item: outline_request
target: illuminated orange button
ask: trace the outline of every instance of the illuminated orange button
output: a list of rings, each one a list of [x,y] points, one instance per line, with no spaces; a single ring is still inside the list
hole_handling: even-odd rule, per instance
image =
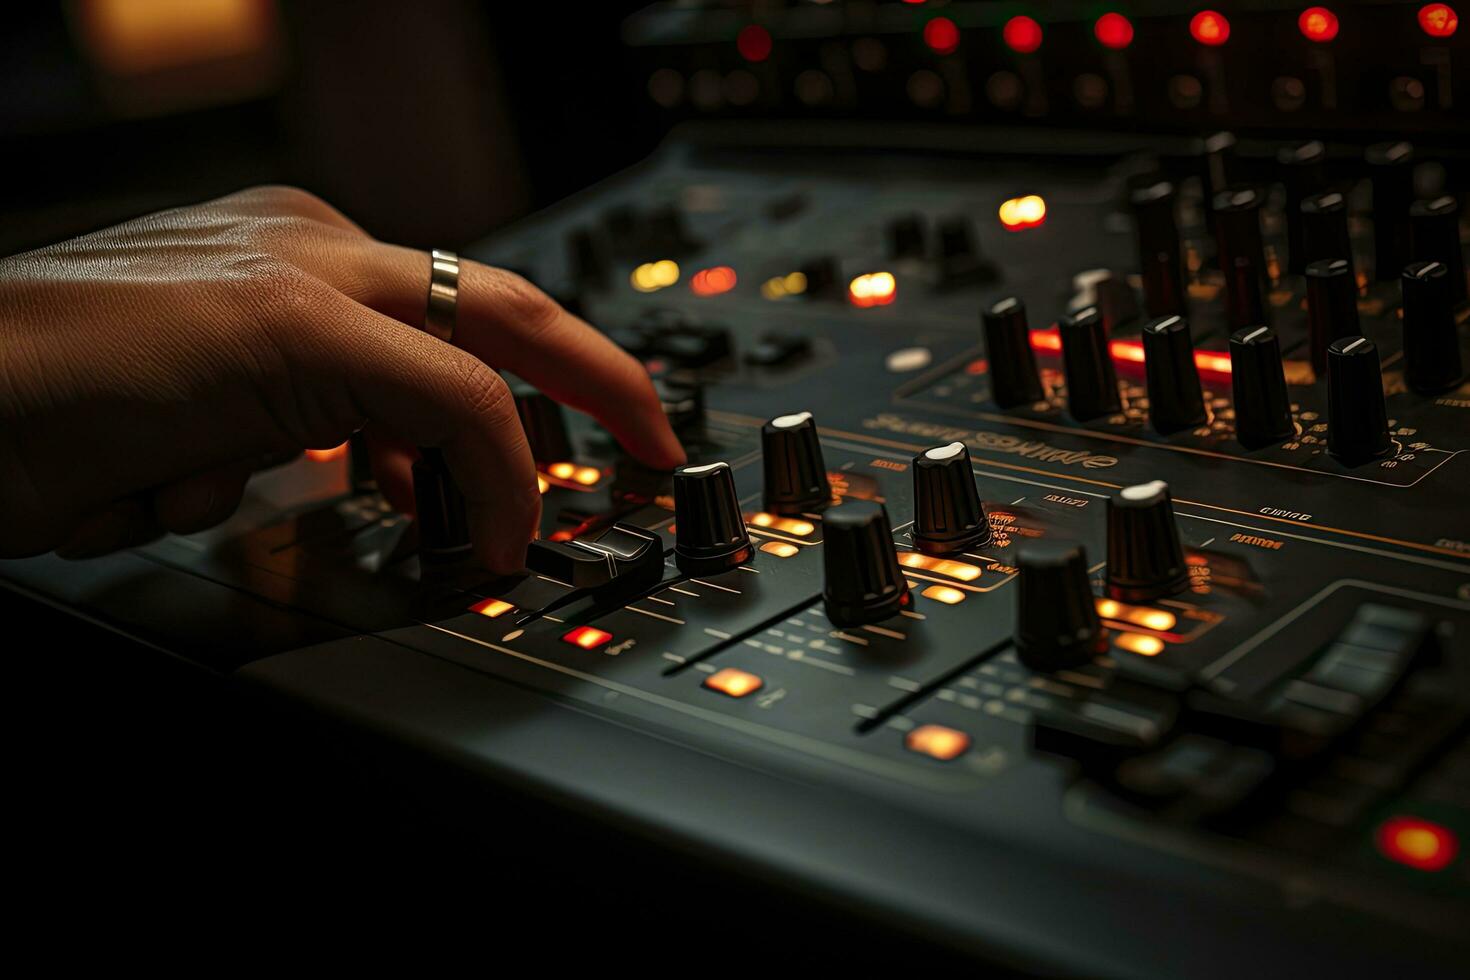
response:
[[[571,462],[558,462],[548,466],[547,471],[551,476],[560,479],[571,479],[577,468]]]
[[[948,586],[932,585],[922,591],[921,595],[927,598],[947,604],[956,604],[962,601],[966,595],[963,591]]]
[[[1415,869],[1430,872],[1442,870],[1454,860],[1458,850],[1458,843],[1453,833],[1445,827],[1417,817],[1397,816],[1385,821],[1376,832],[1375,841],[1379,850],[1386,858]]]
[[[905,737],[905,746],[910,750],[943,761],[949,761],[964,753],[970,745],[970,737],[965,733],[945,726],[926,724],[911,730]]]
[[[898,561],[904,566],[941,574],[964,581],[972,581],[982,575],[982,569],[972,564],[948,559],[934,558],[916,551],[898,552]]]
[[[573,478],[575,482],[584,485],[591,485],[597,483],[601,476],[601,471],[594,467],[583,466],[576,468]]]
[[[470,611],[478,613],[489,618],[496,618],[514,609],[515,605],[502,599],[488,598],[479,601],[470,606]]]
[[[328,462],[343,458],[348,454],[349,444],[345,442],[336,446],[323,449],[307,449],[305,454],[308,459],[314,462]]]
[[[702,686],[734,698],[740,698],[760,690],[763,686],[763,681],[759,676],[743,670],[726,667],[707,677]]]
[[[1114,641],[1116,646],[1122,649],[1142,656],[1151,657],[1156,656],[1163,651],[1165,646],[1164,641],[1157,637],[1134,633],[1122,633],[1116,637]]]
[[[795,545],[788,542],[778,541],[772,541],[764,543],[760,548],[760,551],[782,558],[787,558],[797,554],[800,549]]]
[[[609,642],[612,638],[611,633],[589,626],[579,626],[562,635],[562,640],[586,650],[595,649]]]

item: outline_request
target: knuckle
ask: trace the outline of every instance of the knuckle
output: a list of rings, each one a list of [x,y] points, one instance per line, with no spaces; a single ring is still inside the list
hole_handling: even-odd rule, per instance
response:
[[[511,316],[526,326],[532,336],[553,324],[563,314],[560,306],[542,290],[521,275],[508,270],[496,269],[499,299]]]
[[[455,396],[473,417],[485,423],[497,425],[503,423],[510,412],[508,404],[512,396],[509,387],[498,374],[476,358],[468,355],[456,359]]]

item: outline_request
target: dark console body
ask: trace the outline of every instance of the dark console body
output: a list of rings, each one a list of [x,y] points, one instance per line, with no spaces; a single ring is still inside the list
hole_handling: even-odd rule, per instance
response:
[[[422,749],[485,779],[549,797],[880,924],[1019,969],[1116,976],[1461,975],[1470,959],[1470,420],[1470,386],[1455,378],[1432,393],[1409,373],[1399,274],[1379,274],[1361,145],[1327,143],[1321,188],[1346,194],[1354,255],[1331,326],[1292,259],[1277,143],[1241,141],[1229,161],[1259,195],[1257,244],[1231,235],[1237,201],[1210,208],[1196,140],[998,130],[974,136],[838,125],[684,130],[648,162],[467,251],[530,276],[649,363],[691,453],[683,486],[627,463],[605,433],[578,416],[562,443],[555,410],[526,397],[546,493],[537,573],[494,581],[461,564],[420,562],[414,522],[390,511],[343,450],[262,474],[230,525],[85,565],[44,558],[0,564],[6,584],[216,669],[258,693]],[[1141,189],[1171,182],[1183,334],[1152,309],[1166,289],[1140,264]],[[1273,433],[1270,397],[1240,383],[1268,323],[1284,361],[1286,430]],[[1470,366],[1470,339],[1457,306],[1449,346]],[[1348,387],[1364,349],[1365,336],[1381,373]],[[1258,296],[1240,276],[1235,251],[1257,262]],[[1448,161],[1433,180],[1464,164],[1420,143],[1417,158]]]

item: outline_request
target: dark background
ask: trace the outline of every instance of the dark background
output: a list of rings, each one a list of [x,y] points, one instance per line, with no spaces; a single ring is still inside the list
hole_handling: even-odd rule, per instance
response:
[[[419,247],[455,247],[559,198],[646,155],[660,135],[642,99],[629,97],[618,24],[637,4],[474,3],[469,0],[250,1],[265,39],[249,51],[141,71],[118,65],[94,27],[96,4],[14,4],[0,33],[0,154],[7,176],[0,184],[0,255],[32,248],[160,208],[202,200],[254,184],[280,181],[305,187],[336,205],[375,236]]]

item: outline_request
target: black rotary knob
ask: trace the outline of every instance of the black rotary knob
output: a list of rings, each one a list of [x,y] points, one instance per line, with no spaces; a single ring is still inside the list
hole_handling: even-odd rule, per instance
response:
[[[1355,336],[1361,333],[1357,304],[1357,284],[1350,261],[1344,258],[1321,259],[1308,264],[1306,270],[1307,303],[1311,361],[1314,372],[1320,375],[1326,368],[1326,351],[1332,341],[1344,336]]]
[[[763,506],[766,511],[782,515],[793,515],[825,508],[830,503],[831,490],[816,426],[810,411],[775,417],[762,427],[762,440],[764,487]]]
[[[575,454],[567,429],[562,407],[553,399],[528,385],[516,384],[512,388],[517,412],[534,460],[540,465],[571,460]]]
[[[1254,449],[1286,440],[1295,433],[1279,339],[1269,327],[1259,325],[1240,330],[1231,336],[1229,346],[1232,374],[1232,387],[1237,439],[1243,446]]]
[[[1086,307],[1062,319],[1059,324],[1069,412],[1077,421],[1084,421],[1121,411],[1121,403],[1115,369],[1108,347],[1108,339],[1101,312],[1097,307]]]
[[[468,556],[472,549],[465,498],[457,486],[441,453],[437,448],[421,447],[412,468],[416,512],[415,521],[418,527],[420,558],[431,563],[454,561]]]
[[[1301,217],[1304,257],[1306,264],[1323,259],[1344,258],[1351,260],[1352,252],[1348,221],[1348,208],[1345,194],[1333,191],[1308,196],[1302,200],[1299,209]]]
[[[1227,322],[1233,330],[1265,321],[1263,290],[1266,269],[1264,247],[1260,226],[1261,194],[1253,188],[1238,188],[1218,193],[1212,201],[1220,267],[1224,277]]]
[[[1350,466],[1384,455],[1390,447],[1379,356],[1375,347],[1366,337],[1337,338],[1328,348],[1328,447],[1331,454]]]
[[[992,398],[998,406],[1005,408],[1034,403],[1041,400],[1044,396],[1034,352],[1030,343],[1030,333],[1024,304],[1018,297],[1005,297],[982,312],[982,324],[985,341]]]
[[[1302,275],[1308,262],[1304,245],[1302,202],[1308,196],[1322,191],[1326,185],[1324,166],[1326,154],[1324,145],[1319,140],[1309,140],[1280,150],[1276,158],[1286,193],[1285,208],[1288,248],[1288,272]]]
[[[1188,574],[1168,486],[1164,481],[1157,481],[1126,487],[1107,501],[1107,591],[1112,598],[1125,601],[1149,601],[1182,591],[1188,583]]]
[[[674,471],[673,484],[675,511],[675,562],[680,571],[691,576],[708,575],[732,569],[751,560],[753,549],[740,509],[732,472],[728,464],[723,461],[682,467]]]
[[[1175,214],[1177,195],[1175,185],[1168,180],[1159,180],[1137,188],[1129,195],[1137,225],[1137,244],[1146,309],[1151,317],[1185,313],[1186,306],[1182,269],[1182,247]]]
[[[1413,181],[1414,153],[1412,145],[1403,141],[1371,145],[1364,154],[1372,186],[1372,206],[1375,254],[1374,277],[1382,282],[1396,279],[1409,258],[1410,222],[1409,210],[1414,198]]]
[[[1194,351],[1188,322],[1180,316],[1169,316],[1152,320],[1142,328],[1150,422],[1157,432],[1165,434],[1201,425],[1206,419],[1201,386],[1194,359]]]
[[[1440,262],[1446,269],[1451,304],[1456,307],[1465,302],[1467,297],[1466,271],[1459,235],[1459,203],[1453,195],[1441,195],[1430,200],[1416,201],[1410,208],[1412,235],[1412,253],[1415,260],[1430,260]]]
[[[907,583],[897,559],[888,515],[882,505],[869,501],[850,500],[828,511],[823,518],[824,585],[823,596],[826,614],[833,624],[841,627],[858,626],[877,622],[895,615],[911,602]]]
[[[1459,340],[1451,300],[1451,274],[1446,264],[1434,260],[1413,262],[1404,270],[1401,281],[1403,306],[1403,342],[1407,384],[1417,392],[1434,393],[1454,387],[1464,378]]]
[[[991,536],[990,525],[976,486],[968,451],[963,443],[957,441],[929,449],[915,456],[912,463],[915,509],[913,536],[916,550],[932,555],[957,553],[987,543]]]
[[[1023,665],[1038,671],[1053,671],[1081,666],[1107,649],[1107,636],[1097,614],[1085,550],[1079,543],[1059,540],[1042,540],[1024,544],[1017,556],[1017,615],[1014,639],[1018,658]]]

